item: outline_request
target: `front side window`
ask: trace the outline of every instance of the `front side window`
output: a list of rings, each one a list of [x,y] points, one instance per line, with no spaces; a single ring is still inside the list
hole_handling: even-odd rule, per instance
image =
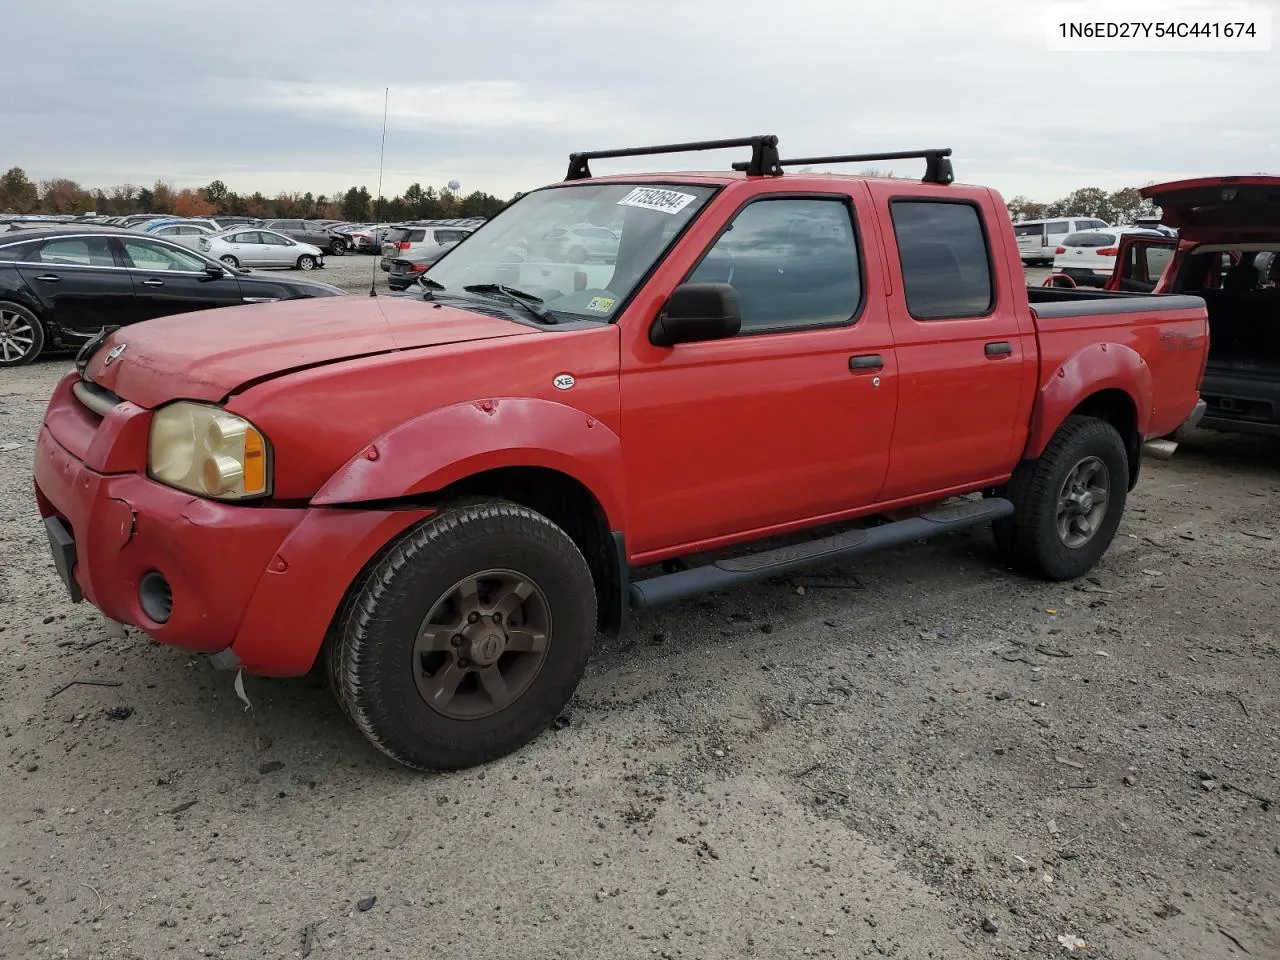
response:
[[[689,277],[689,282],[719,282],[731,284],[737,293],[742,311],[742,332],[747,333],[830,325],[849,322],[858,311],[862,288],[858,252],[849,206],[844,199],[786,199],[759,200],[750,204],[737,214]]]
[[[159,244],[149,243],[143,240],[121,239],[131,265],[140,269],[153,270],[195,272],[203,271],[206,265],[203,260],[187,252]]]
[[[50,240],[43,243],[36,258],[41,263],[53,265],[114,267],[115,264],[107,237],[91,237],[87,238],[71,238]]]
[[[609,321],[715,191],[706,185],[629,184],[612,182],[565,185],[531,192],[500,212],[434,265],[425,276],[443,289],[432,287],[437,295],[485,296],[498,306],[506,299],[501,293],[481,294],[464,288],[500,284],[538,297],[547,311],[577,319]],[[583,224],[602,225],[616,221],[622,223],[616,257],[609,262],[583,261],[572,244],[546,242],[547,235]],[[387,240],[404,239],[390,231]]]
[[[980,317],[988,314],[995,304],[987,238],[977,208],[971,204],[939,201],[892,201],[891,212],[903,276],[905,299],[911,316],[919,320]]]
[[[257,234],[258,239],[258,243],[266,245],[281,246],[289,245],[289,240],[284,236],[274,233],[263,231]]]

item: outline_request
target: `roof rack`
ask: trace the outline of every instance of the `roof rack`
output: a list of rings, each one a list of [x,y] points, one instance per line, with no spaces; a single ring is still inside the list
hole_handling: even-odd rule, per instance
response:
[[[746,171],[749,175],[758,176],[765,175],[776,176],[782,173],[777,146],[778,138],[774,134],[741,138],[691,142],[654,146],[571,153],[566,181],[584,179],[592,177],[588,161],[592,159],[598,159],[663,154],[670,154],[750,146],[752,150],[751,160],[733,164],[733,169]]]
[[[927,183],[950,184],[954,179],[950,157],[952,148],[935,148],[924,150],[842,155],[836,156],[780,159],[777,164],[781,167],[790,166],[805,166],[840,163],[853,163],[903,159],[926,159],[926,170],[922,181]],[[736,170],[747,170],[744,164],[736,163],[732,166]]]

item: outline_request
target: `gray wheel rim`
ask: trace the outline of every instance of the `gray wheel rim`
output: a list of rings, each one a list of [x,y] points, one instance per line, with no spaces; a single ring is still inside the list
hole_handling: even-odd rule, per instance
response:
[[[23,314],[13,310],[0,308],[0,360],[7,362],[15,361],[27,356],[34,347],[36,339],[36,332],[32,322]]]
[[[300,258],[299,267],[304,271],[313,269],[315,262],[311,257],[305,256]]]
[[[546,660],[552,633],[550,604],[542,590],[531,578],[511,570],[492,569],[460,579],[436,601],[417,631],[411,667],[419,694],[431,709],[452,720],[475,720],[490,716],[510,706],[531,687]]]
[[[1080,548],[1091,541],[1101,527],[1108,510],[1111,487],[1109,472],[1101,459],[1091,456],[1081,460],[1069,471],[1059,492],[1056,519],[1059,538],[1066,547],[1073,549]]]

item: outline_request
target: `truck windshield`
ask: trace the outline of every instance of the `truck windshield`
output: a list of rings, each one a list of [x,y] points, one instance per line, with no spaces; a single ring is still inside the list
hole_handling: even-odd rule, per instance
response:
[[[715,190],[710,186],[605,183],[563,186],[536,191],[519,199],[447,253],[426,275],[434,292],[479,297],[473,288],[498,285],[536,296],[554,315],[608,321]]]

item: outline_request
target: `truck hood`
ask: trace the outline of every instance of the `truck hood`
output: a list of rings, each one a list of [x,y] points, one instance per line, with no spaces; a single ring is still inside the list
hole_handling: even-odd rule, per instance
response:
[[[1178,230],[1180,238],[1203,242],[1229,242],[1280,238],[1280,176],[1217,176],[1152,185],[1140,189],[1139,194],[1161,206],[1163,223]]]
[[[241,386],[295,370],[387,352],[538,333],[516,322],[439,304],[402,297],[333,297],[221,308],[154,319],[117,330],[98,346],[80,373],[93,382],[142,407],[152,407],[177,398],[218,402]]]

